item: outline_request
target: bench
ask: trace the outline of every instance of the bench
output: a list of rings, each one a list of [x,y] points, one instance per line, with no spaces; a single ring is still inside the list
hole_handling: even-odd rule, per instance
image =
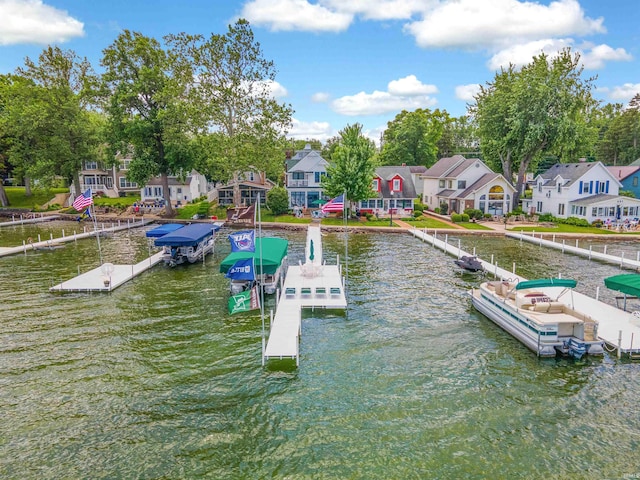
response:
[[[337,287],[331,287],[330,290],[330,294],[332,297],[341,295],[341,288]]]
[[[285,294],[286,298],[291,298],[295,297],[296,293],[296,288],[292,287],[287,287],[285,290]]]
[[[309,287],[302,287],[301,290],[301,296],[304,297],[310,297],[311,295],[311,288]]]
[[[315,292],[316,297],[325,297],[326,295],[326,288],[324,287],[316,287]]]

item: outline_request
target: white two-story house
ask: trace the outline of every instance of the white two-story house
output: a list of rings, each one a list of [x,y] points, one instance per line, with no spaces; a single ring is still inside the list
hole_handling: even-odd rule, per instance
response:
[[[205,176],[192,169],[190,174],[184,178],[180,178],[175,176],[169,176],[168,180],[170,193],[169,196],[173,206],[178,206],[183,205],[192,201],[202,196],[206,196],[209,188]],[[154,177],[148,181],[146,185],[141,190],[141,202],[161,202],[164,198],[164,190],[159,177]]]
[[[555,217],[562,218],[575,217],[585,219],[590,223],[597,219],[615,221],[636,218],[640,216],[640,200],[633,198],[617,196],[622,185],[611,171],[600,162],[577,162],[579,163],[557,164],[538,176],[534,179],[532,199],[523,199],[523,209],[529,213],[550,213]]]
[[[289,205],[291,208],[296,207],[309,208],[318,206],[320,201],[323,197],[322,193],[321,180],[326,173],[326,169],[328,162],[322,157],[318,151],[313,150],[308,143],[303,150],[296,151],[294,156],[286,161],[286,186],[289,196]]]
[[[459,154],[452,157],[442,158],[422,175],[423,187],[422,201],[432,210],[446,204],[448,213],[461,213],[470,208],[477,209],[493,215],[504,215],[512,210],[511,205],[515,189],[502,175],[494,172],[478,158],[467,159]]]

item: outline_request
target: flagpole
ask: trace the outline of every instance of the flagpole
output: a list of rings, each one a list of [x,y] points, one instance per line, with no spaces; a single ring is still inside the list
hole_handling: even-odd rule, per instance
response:
[[[93,200],[91,189],[89,190],[91,201],[89,208],[94,225],[94,231],[96,235],[97,242],[99,254],[99,260],[101,266],[103,263],[103,259],[101,251],[100,237],[100,233],[98,231],[97,222]]]
[[[263,340],[262,344],[264,349],[265,326],[264,309],[264,286],[263,284],[265,277],[263,269],[263,264],[262,237],[261,222],[260,199],[260,192],[258,192],[256,200],[257,205],[255,210],[258,223],[258,227],[260,240],[259,254],[260,262],[260,273],[262,280],[260,283],[260,308],[262,328],[262,334]],[[262,361],[264,362],[264,350],[263,353],[263,357]],[[255,230],[255,220],[254,222],[254,232]]]
[[[347,205],[347,190],[344,191],[343,215],[345,218],[345,286],[344,284],[345,296],[346,294],[346,290],[348,279],[348,229],[347,222],[348,224],[347,213],[348,212]]]

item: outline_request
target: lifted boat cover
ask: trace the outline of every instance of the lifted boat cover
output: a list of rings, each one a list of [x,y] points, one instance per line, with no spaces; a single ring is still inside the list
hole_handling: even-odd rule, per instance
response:
[[[515,288],[518,290],[534,288],[557,287],[574,288],[578,283],[574,280],[570,279],[552,278],[547,279],[541,279],[526,281],[522,281],[517,284]]]
[[[185,226],[182,224],[164,224],[146,232],[146,237],[153,238],[158,238],[181,228]]]
[[[220,226],[216,224],[200,223],[187,225],[173,232],[167,234],[155,240],[155,246],[173,246],[177,247],[186,246],[195,246],[208,236],[212,236],[216,231],[220,229]]]
[[[640,296],[640,274],[623,274],[614,276],[603,279],[607,288],[635,296]]]
[[[262,262],[265,274],[274,274],[284,259],[287,255],[288,245],[288,240],[274,237],[260,237],[256,239],[254,252],[239,251],[230,253],[220,264],[220,272],[225,273],[239,260],[253,257],[256,274],[261,274],[260,266]],[[260,254],[262,248],[262,259],[260,259]]]

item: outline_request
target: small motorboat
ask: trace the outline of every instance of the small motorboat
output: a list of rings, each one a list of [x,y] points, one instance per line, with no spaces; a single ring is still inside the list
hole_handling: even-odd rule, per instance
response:
[[[476,256],[462,256],[462,257],[454,261],[455,264],[464,269],[468,271],[474,272],[483,271],[483,267],[482,263],[478,260]]]

